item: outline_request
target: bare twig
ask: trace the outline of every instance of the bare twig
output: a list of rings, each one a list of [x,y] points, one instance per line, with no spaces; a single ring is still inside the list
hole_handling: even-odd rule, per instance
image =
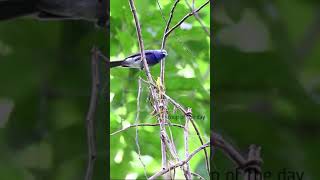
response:
[[[162,17],[164,21],[165,23],[166,21],[166,20],[161,7],[159,0],[156,0],[158,6]]]
[[[185,16],[175,25],[169,30],[166,32],[165,37],[166,39],[170,34],[170,33],[178,27],[187,19],[191,16],[195,14],[196,13],[197,13],[204,7],[208,4],[209,4],[210,0],[208,0],[206,3],[201,6],[196,10],[192,12],[191,12]]]
[[[185,116],[192,117],[192,113],[191,113],[183,108],[182,106],[170,97],[168,95],[164,94],[165,97],[175,106],[182,112]],[[196,125],[193,119],[191,117],[190,120],[192,124],[193,128],[194,128],[201,143],[203,145],[204,142]],[[206,165],[207,171],[209,175],[210,173],[210,166],[209,161],[208,154],[205,148],[204,150]]]
[[[198,13],[196,12],[195,11],[194,16],[201,26],[202,28],[206,33],[210,38],[210,32],[206,26],[205,26],[200,17]],[[185,0],[186,3],[189,8],[193,13],[194,9],[194,0],[191,8],[191,6],[188,1],[189,0]]]
[[[188,112],[190,111],[185,110],[185,108],[174,100],[169,96],[164,93],[163,92],[163,96],[169,100],[172,104],[182,112],[185,116],[192,117],[192,113]],[[196,132],[201,144],[203,145],[204,142],[196,125],[193,119],[191,117],[190,120],[192,124],[192,125]],[[205,148],[204,151],[206,164],[206,168],[209,175],[210,173],[210,166],[209,161],[208,154]],[[155,84],[151,83],[149,83],[153,86],[157,86]],[[143,80],[142,80],[143,82],[147,83],[149,82],[147,82]]]
[[[150,71],[149,67],[145,58],[145,53],[143,41],[142,36],[140,23],[137,16],[136,9],[134,4],[134,0],[129,0],[130,8],[132,12],[134,18],[137,34],[140,50],[141,58],[143,62],[145,71],[149,82],[153,82],[153,80]]]
[[[185,157],[186,159],[189,155],[189,145],[188,141],[189,133],[189,124],[190,118],[189,116],[185,116],[185,120],[184,133],[184,139],[185,153]],[[186,167],[184,171],[184,176],[185,174],[186,179],[191,179],[190,167],[189,163],[186,163]],[[191,109],[190,110],[191,112]]]
[[[219,134],[211,132],[211,140],[212,146],[221,149],[224,154],[231,160],[235,163],[236,167],[243,171],[244,173],[244,180],[262,180],[261,172],[261,168],[262,160],[260,157],[260,154],[261,148],[255,145],[250,145],[249,149],[248,158],[249,159],[245,159],[238,150],[237,150],[229,143],[222,138]]]
[[[109,58],[106,57],[103,53],[98,50],[96,52],[101,59],[106,63],[104,64],[109,64],[110,61]]]
[[[160,176],[168,172],[168,171],[184,165],[185,164],[190,161],[190,159],[200,151],[203,149],[204,149],[210,146],[209,142],[206,143],[198,148],[189,155],[185,160],[181,161],[176,164],[169,167],[165,169],[163,169],[155,174],[149,178],[149,180],[156,179]]]
[[[173,17],[174,11],[176,7],[180,0],[175,0],[174,4],[170,12],[169,18],[166,24],[166,25],[163,35],[161,49],[164,49],[166,41],[166,36],[165,36],[167,32],[168,31]]]
[[[216,147],[215,146],[219,148],[239,167],[243,167],[246,163],[247,162],[245,158],[229,143],[222,138],[221,136],[216,133],[211,132],[211,141],[214,147]]]
[[[191,175],[192,175],[199,178],[199,179],[204,180],[206,179],[204,178],[200,175],[196,173],[192,172],[191,171]]]
[[[260,154],[261,148],[256,146],[257,145],[251,145],[249,148],[249,150],[247,162],[247,167],[245,167],[245,173],[244,178],[246,180],[262,180],[260,162],[261,164]]]
[[[138,82],[138,87],[137,104],[137,113],[135,121],[135,124],[138,124],[138,122],[140,114],[140,98],[142,89],[141,84],[141,79],[139,79]],[[136,135],[135,139],[137,147],[138,155],[138,157],[144,169],[144,173],[147,180],[148,178],[146,170],[146,167],[141,158],[141,153],[139,143],[138,133],[138,129],[136,126]]]
[[[160,123],[153,123],[155,124],[147,123],[140,123],[142,124],[137,124],[131,125],[127,127],[117,131],[110,134],[112,137],[112,135],[116,135],[117,134],[133,127],[137,127],[150,126],[160,126]],[[164,125],[171,126],[179,127],[180,128],[184,128],[184,126],[179,124],[170,123],[169,125],[169,123],[165,123]]]
[[[93,48],[92,53],[91,63],[92,79],[91,96],[89,108],[86,119],[87,136],[88,146],[88,160],[86,173],[85,180],[91,180],[93,175],[94,162],[95,162],[96,157],[96,153],[95,132],[95,125],[94,121],[96,109],[98,102],[98,92],[100,84],[99,72],[98,59],[98,52],[96,48]]]
[[[166,24],[165,30],[164,30],[162,42],[161,47],[161,49],[164,49],[165,48],[166,38],[166,34],[169,29],[169,27],[173,17],[174,11],[176,7],[180,0],[176,0],[170,12],[170,15],[168,20]],[[164,87],[164,83],[165,67],[165,61],[161,61],[160,76],[161,83]]]

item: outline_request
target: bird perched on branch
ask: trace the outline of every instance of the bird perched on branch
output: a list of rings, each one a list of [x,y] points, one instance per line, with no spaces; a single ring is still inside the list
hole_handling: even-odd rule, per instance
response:
[[[110,62],[110,66],[111,68],[120,66],[124,67],[133,68],[143,69],[144,65],[142,59],[141,60],[141,55],[140,53],[136,53],[136,54],[130,56],[125,58],[125,59],[118,61],[112,61]],[[145,50],[145,57],[148,65],[151,66],[152,66],[158,63],[164,58],[168,55],[166,50]]]
[[[28,16],[30,15],[39,19],[46,20],[76,20],[80,19],[94,22],[100,26],[104,27],[107,23],[107,7],[106,0],[0,0],[0,20],[6,20],[24,16]]]

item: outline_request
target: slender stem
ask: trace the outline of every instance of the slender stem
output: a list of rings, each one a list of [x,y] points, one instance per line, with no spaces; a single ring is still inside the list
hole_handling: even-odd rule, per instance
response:
[[[201,26],[203,30],[204,30],[209,37],[210,37],[210,32],[206,26],[205,26],[200,17],[198,13],[196,12],[195,11],[194,16]],[[189,8],[193,13],[194,9],[194,1],[193,3],[191,8],[191,6],[188,1],[189,0],[185,0],[186,3]]]
[[[217,146],[218,147],[233,161],[238,165],[236,166],[242,167],[245,165],[246,161],[246,160],[241,154],[241,153],[236,150],[231,144],[226,141],[219,135],[215,133],[211,133],[211,137],[213,146]]]
[[[136,9],[134,4],[134,0],[129,0],[130,8],[132,12],[134,18],[137,34],[140,50],[141,58],[143,62],[145,71],[148,79],[151,82],[153,82],[149,67],[145,58],[145,53],[143,40],[142,36],[140,23],[137,16]]]
[[[159,123],[153,123],[155,124],[147,123],[143,123],[141,124],[137,124],[131,125],[127,127],[117,131],[110,134],[111,136],[114,135],[115,135],[124,131],[133,127],[137,127],[150,126],[158,126],[161,124]],[[165,125],[169,126],[173,126],[181,128],[183,128],[185,127],[179,124],[170,123],[169,125],[169,123],[165,123]]]
[[[195,155],[200,151],[203,149],[204,149],[210,146],[209,142],[206,143],[198,148],[189,155],[186,159],[175,164],[165,169],[163,169],[155,174],[148,179],[151,180],[156,179],[160,176],[168,172],[168,171],[176,168],[182,166],[191,160],[191,158]]]
[[[178,103],[170,97],[168,95],[164,94],[165,97],[175,106],[186,116],[192,116],[192,114],[186,110]],[[191,117],[190,120],[192,124],[193,128],[194,128],[201,143],[203,145],[204,142],[196,125],[193,119]],[[210,173],[210,166],[209,161],[208,154],[205,148],[204,151],[206,163],[206,168],[209,175]]]
[[[98,59],[98,52],[96,48],[93,48],[92,53],[91,63],[92,75],[92,80],[91,95],[89,108],[86,119],[87,138],[88,144],[88,160],[86,173],[85,180],[92,180],[93,173],[94,163],[96,159],[96,155],[95,124],[94,122],[95,114],[98,102],[98,92],[100,84],[99,72]]]
[[[208,4],[209,4],[210,0],[208,0],[206,3],[201,6],[196,10],[192,12],[191,12],[185,16],[175,25],[169,30],[166,32],[165,37],[167,38],[170,34],[172,32],[178,27],[187,19],[191,16],[195,14],[196,13],[197,13],[204,7]]]
[[[184,139],[185,153],[185,157],[186,159],[189,155],[189,145],[188,141],[189,133],[189,125],[190,117],[186,116],[185,115],[185,119],[184,134]],[[186,167],[184,171],[184,176],[185,174],[186,179],[191,179],[190,167],[189,163],[186,163]]]
[[[185,109],[185,108],[174,100],[169,96],[164,93],[163,94],[164,98],[165,97],[177,108],[186,116],[190,116],[191,117],[192,115],[191,113],[186,110]],[[196,132],[201,144],[203,145],[204,142],[200,134],[200,132],[197,127],[193,119],[191,118],[190,117],[190,122],[191,120],[192,125]],[[206,164],[206,168],[209,175],[210,173],[210,165],[207,151],[206,150],[205,148],[204,151]],[[155,86],[155,84],[151,83],[149,83],[153,86]],[[148,82],[144,81],[142,81],[146,83]]]
[[[191,171],[191,175],[192,175],[199,178],[199,179],[204,180],[206,179],[204,178],[200,175],[196,173],[192,172]]]
[[[163,36],[161,47],[161,49],[164,49],[165,48],[166,38],[166,34],[169,29],[169,27],[173,17],[174,11],[176,7],[180,0],[176,0],[170,12],[170,15],[168,20],[164,31]],[[164,87],[165,65],[165,61],[161,61],[160,73],[160,77],[161,83]]]
[[[140,98],[142,89],[141,84],[141,79],[139,79],[138,82],[138,87],[137,104],[137,113],[135,121],[135,124],[138,124],[138,122],[140,114]],[[141,154],[139,142],[138,132],[138,128],[136,128],[136,135],[135,139],[138,153],[138,157],[144,169],[144,174],[146,178],[147,180],[148,178],[146,170],[146,167],[144,163],[141,158]]]

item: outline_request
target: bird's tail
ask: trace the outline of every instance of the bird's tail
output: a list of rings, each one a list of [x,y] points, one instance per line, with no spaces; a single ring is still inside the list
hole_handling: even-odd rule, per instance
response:
[[[110,68],[121,66],[122,66],[123,60],[119,61],[111,61],[110,64]]]
[[[37,11],[36,6],[36,0],[27,0],[29,1],[23,0],[19,0],[15,1],[9,0],[0,0],[0,20],[6,20],[14,18],[21,16],[28,15],[36,12]]]

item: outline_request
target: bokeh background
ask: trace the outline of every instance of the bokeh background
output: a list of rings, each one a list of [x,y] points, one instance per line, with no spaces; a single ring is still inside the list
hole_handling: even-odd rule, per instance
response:
[[[87,157],[87,147],[85,125],[85,119],[89,104],[91,84],[91,49],[94,45],[105,52],[108,47],[105,31],[97,28],[91,23],[76,21],[61,22],[53,21],[48,22],[35,20],[30,18],[21,18],[12,21],[0,22],[0,179],[5,180],[76,180],[83,179],[85,173]],[[94,179],[103,179],[107,176],[106,167],[106,141],[107,137],[105,131],[107,126],[106,117],[106,101],[104,91],[107,78],[104,73],[105,67],[101,63],[101,76],[103,80],[101,89],[100,98],[96,121],[97,122],[98,158],[95,168]]]
[[[209,141],[210,121],[210,39],[201,25],[194,17],[190,17],[185,23],[171,34],[167,40],[166,49],[169,55],[166,59],[166,67],[165,82],[167,94],[186,107],[191,107],[198,127],[205,142]],[[146,79],[144,71],[130,70],[123,68],[115,68],[110,70],[110,132],[114,132],[135,122],[137,110],[138,81],[139,77]],[[111,44],[110,50],[111,60],[119,60],[139,51],[139,49],[133,17],[129,5],[128,1],[121,1],[111,0],[110,38]],[[143,167],[138,159],[137,148],[135,140],[135,128],[130,129],[117,135],[110,136],[110,173],[111,179],[145,179]],[[158,0],[162,10],[159,9],[156,1],[135,0],[138,15],[141,25],[145,49],[160,49],[162,37],[166,24],[161,14],[168,20],[170,10],[174,1]],[[141,157],[146,167],[146,173],[149,177],[161,169],[161,155],[159,133],[159,127],[145,127],[139,129],[139,143],[141,151]],[[152,109],[148,101],[148,87],[143,83],[140,104],[140,114],[139,123],[157,123],[156,118],[151,115]],[[191,170],[200,174],[208,179],[205,168],[203,153],[200,153],[191,160]],[[173,18],[172,25],[175,24],[191,11],[184,0],[178,3]],[[171,128],[179,155],[183,160],[183,130],[175,128]],[[210,6],[208,5],[200,11],[199,16],[206,28],[210,29]],[[169,108],[170,121],[173,123],[184,124],[184,120],[178,110],[174,113],[171,105]],[[190,127],[190,152],[200,146],[199,141],[193,129]],[[160,65],[151,67],[152,74],[155,80],[159,77]],[[198,0],[195,4],[196,8],[205,3],[205,0]],[[177,177],[184,177],[180,173]],[[192,0],[188,2],[192,5]]]
[[[320,100],[320,76],[319,72],[320,40],[320,30],[319,1],[277,1],[225,0],[217,1],[214,7],[213,20],[215,35],[213,74],[215,105],[215,131],[220,133],[226,139],[232,143],[245,154],[250,144],[256,144],[262,146],[263,170],[270,171],[274,175],[285,168],[300,173],[304,172],[304,180],[316,180],[320,178],[320,173],[317,167],[319,156]],[[222,173],[234,169],[232,163],[218,150],[214,157],[215,170]],[[276,175],[269,179],[277,179]]]

